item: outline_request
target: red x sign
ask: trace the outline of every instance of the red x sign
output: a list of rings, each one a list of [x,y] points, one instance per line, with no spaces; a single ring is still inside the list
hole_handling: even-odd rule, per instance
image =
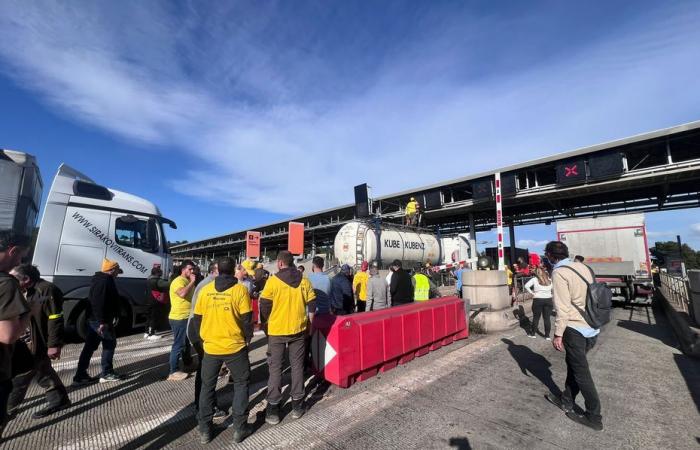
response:
[[[578,172],[577,165],[574,165],[570,167],[565,167],[565,177],[576,176],[578,176]]]

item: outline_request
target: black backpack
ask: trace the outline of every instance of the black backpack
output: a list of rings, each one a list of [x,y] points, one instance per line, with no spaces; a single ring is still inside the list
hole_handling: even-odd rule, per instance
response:
[[[612,302],[612,291],[606,284],[595,281],[595,275],[593,271],[590,267],[586,266],[589,270],[593,278],[593,282],[589,283],[580,273],[571,267],[565,265],[561,267],[569,269],[578,275],[587,285],[587,293],[586,298],[585,311],[581,310],[579,307],[572,303],[572,304],[581,314],[590,327],[595,329],[599,329],[604,325],[609,322],[611,318]]]

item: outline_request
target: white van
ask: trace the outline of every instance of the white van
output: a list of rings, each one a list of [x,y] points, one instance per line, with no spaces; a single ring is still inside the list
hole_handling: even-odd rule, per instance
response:
[[[171,258],[162,224],[176,228],[175,222],[163,217],[155,205],[144,199],[96,184],[93,180],[63,163],[59,168],[51,186],[41,221],[33,256],[33,264],[37,265],[43,278],[52,282],[64,292],[64,315],[66,330],[85,337],[87,314],[87,301],[91,278],[100,269],[103,258],[117,261],[124,272],[116,280],[118,289],[123,299],[120,309],[120,324],[132,327],[145,325],[147,320],[146,280],[155,266],[161,267],[166,277],[171,266]]]

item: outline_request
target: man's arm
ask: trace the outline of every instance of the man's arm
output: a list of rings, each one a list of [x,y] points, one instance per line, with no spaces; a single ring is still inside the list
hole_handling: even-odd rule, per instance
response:
[[[394,298],[397,291],[398,282],[398,278],[399,278],[396,272],[394,272],[391,278],[390,287],[390,292],[392,299]]]
[[[558,270],[555,270],[552,278],[552,288],[554,304],[557,314],[556,314],[554,334],[559,337],[563,336],[565,330],[568,324],[568,318],[572,312],[571,297],[567,280],[562,276]]]
[[[196,278],[192,275],[189,280],[189,281],[185,286],[180,288],[176,290],[176,294],[181,298],[185,298],[192,289],[194,286]]]
[[[64,343],[64,328],[63,305],[63,294],[57,287],[53,286],[50,292],[50,298],[44,303],[47,316],[47,330],[48,334],[47,338],[48,354],[49,358],[54,359],[60,358],[61,348]]]

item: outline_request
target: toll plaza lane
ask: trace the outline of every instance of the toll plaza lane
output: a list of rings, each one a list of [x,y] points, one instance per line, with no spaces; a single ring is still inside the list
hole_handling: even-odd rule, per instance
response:
[[[604,329],[595,348],[588,355],[602,404],[604,431],[596,433],[573,422],[543,398],[548,389],[563,385],[565,370],[564,356],[543,339],[528,339],[522,329],[486,336],[471,336],[348,389],[333,387],[310,376],[307,380],[308,413],[297,421],[285,416],[277,427],[264,424],[266,370],[264,336],[257,336],[252,344],[251,359],[252,373],[250,422],[255,422],[256,432],[240,445],[232,443],[233,429],[224,427],[207,448],[356,448],[360,449],[415,448],[661,448],[688,449],[700,446],[700,363],[683,355],[661,310],[636,306],[632,309],[616,308],[612,322]],[[124,382],[94,385],[69,392],[74,406],[44,420],[31,420],[30,415],[44,402],[38,386],[33,386],[19,415],[6,428],[3,449],[86,449],[199,448],[193,399],[194,377],[181,382],[166,382],[170,338],[147,342],[138,335],[120,339],[115,358],[115,370],[130,375]],[[80,345],[69,345],[55,367],[67,386],[75,370]],[[228,408],[233,392],[224,379],[219,381],[219,404]],[[99,350],[91,362],[91,374],[98,372]],[[287,404],[282,413],[288,414],[292,406]]]

